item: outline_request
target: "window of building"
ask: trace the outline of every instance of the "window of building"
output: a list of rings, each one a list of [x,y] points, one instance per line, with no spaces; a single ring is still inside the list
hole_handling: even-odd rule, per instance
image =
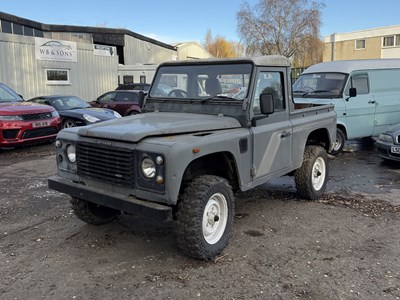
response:
[[[25,26],[24,25],[23,31],[24,29],[24,35],[27,36],[33,36],[33,28]]]
[[[1,21],[1,28],[3,33],[12,33],[12,26],[11,22],[6,21],[2,20]]]
[[[391,36],[387,36],[383,37],[383,47],[391,47],[400,46],[400,35],[393,35]]]
[[[146,76],[145,75],[141,75],[140,78],[140,83],[146,83]]]
[[[19,24],[13,23],[13,33],[19,35],[23,35],[23,26]]]
[[[131,75],[124,75],[123,78],[123,83],[126,84],[133,83],[133,81],[134,77]]]
[[[44,37],[44,35],[43,31],[35,28],[34,31],[34,36],[37,37]]]
[[[61,84],[61,85],[65,84],[69,84],[69,70],[63,69],[46,69],[46,83],[49,84]]]
[[[355,49],[357,50],[361,50],[366,48],[366,43],[365,39],[359,39],[361,40],[356,40],[355,45]]]

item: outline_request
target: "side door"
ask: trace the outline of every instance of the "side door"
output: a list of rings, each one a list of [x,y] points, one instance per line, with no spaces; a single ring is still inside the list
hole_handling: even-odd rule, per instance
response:
[[[289,120],[289,114],[288,101],[289,97],[285,83],[289,84],[285,68],[260,68],[257,73],[252,103],[252,110],[254,114],[252,131],[253,143],[253,161],[252,174],[253,180],[261,182],[279,172],[283,171],[292,165],[292,124]],[[260,108],[259,99],[261,93],[269,93],[273,95],[274,99],[274,113],[267,115],[261,115]]]
[[[345,116],[347,127],[347,139],[356,138],[367,137],[372,135],[375,122],[376,103],[370,88],[371,84],[370,83],[369,72],[365,71],[356,71],[358,72],[353,72],[349,78],[345,91],[345,95],[346,116]],[[349,98],[349,89],[352,87],[357,89],[357,96]]]
[[[116,93],[115,100],[112,105],[108,108],[115,110],[123,116],[125,116],[129,114],[131,106],[136,103],[135,102],[133,98],[135,94],[125,91],[120,91]]]
[[[400,123],[400,86],[399,82],[400,74],[400,69],[385,69],[380,70],[374,70],[370,71],[372,91],[376,102],[376,111],[375,124],[372,136],[378,136],[387,126]]]
[[[108,93],[101,95],[103,96],[98,97],[96,101],[95,102],[96,107],[106,108],[110,108],[110,104],[111,106],[114,100],[115,100],[115,96],[116,92],[110,92]]]

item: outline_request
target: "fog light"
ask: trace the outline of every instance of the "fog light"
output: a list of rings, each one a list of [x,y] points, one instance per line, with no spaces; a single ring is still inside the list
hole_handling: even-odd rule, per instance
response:
[[[163,157],[161,156],[157,156],[156,158],[156,162],[158,165],[162,165],[164,162]]]
[[[62,146],[62,142],[60,140],[56,140],[55,142],[55,146],[58,148],[60,148]]]

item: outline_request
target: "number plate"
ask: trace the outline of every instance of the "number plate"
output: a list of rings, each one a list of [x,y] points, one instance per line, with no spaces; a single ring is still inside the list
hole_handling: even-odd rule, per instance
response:
[[[391,148],[391,152],[396,154],[400,154],[400,147],[398,146],[392,146]]]
[[[50,122],[48,121],[42,121],[38,122],[33,122],[32,126],[34,127],[32,128],[42,127],[49,126],[50,124]]]

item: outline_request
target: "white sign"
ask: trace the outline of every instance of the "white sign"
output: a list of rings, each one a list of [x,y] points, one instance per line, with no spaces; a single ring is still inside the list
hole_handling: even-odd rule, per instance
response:
[[[67,41],[50,39],[43,38],[39,38],[35,37],[35,49],[36,59],[39,60],[64,61],[62,62],[77,62],[77,47],[76,42]]]
[[[116,48],[112,46],[100,45],[94,44],[93,47],[94,55],[105,56],[115,56]]]

